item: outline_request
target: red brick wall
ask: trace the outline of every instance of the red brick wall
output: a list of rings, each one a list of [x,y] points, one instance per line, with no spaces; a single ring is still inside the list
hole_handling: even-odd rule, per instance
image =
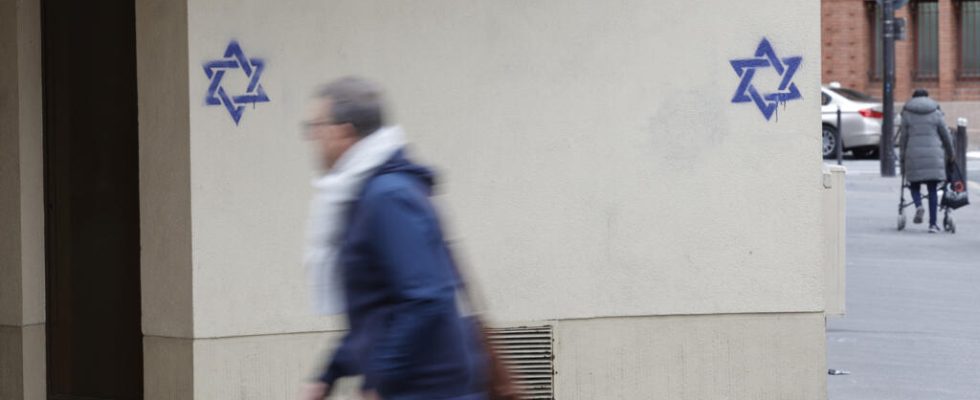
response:
[[[859,0],[822,0],[822,79],[825,84],[834,81],[840,82],[843,86],[865,90],[869,81],[868,76],[873,61],[872,36],[872,28],[868,26],[867,10],[863,1]]]
[[[868,7],[875,1],[859,0],[822,0],[822,79],[825,84],[834,81],[840,82],[843,86],[858,89],[880,97],[882,90],[882,82],[870,76],[874,61],[873,46],[873,8]],[[910,5],[897,10],[896,16],[903,17],[908,21],[906,41],[896,41],[896,71],[895,94],[897,101],[903,102],[908,99],[915,88],[926,88],[938,101],[980,101],[980,81],[959,80],[955,74],[958,68],[959,34],[956,0],[939,0],[939,18],[940,72],[938,80],[918,80],[913,76],[915,67],[915,19],[910,16]]]
[[[938,0],[939,6],[939,53],[940,73],[937,98],[947,100],[953,98],[953,91],[956,84],[957,57],[959,44],[959,38],[956,33],[957,29],[957,19],[954,11],[953,0]]]

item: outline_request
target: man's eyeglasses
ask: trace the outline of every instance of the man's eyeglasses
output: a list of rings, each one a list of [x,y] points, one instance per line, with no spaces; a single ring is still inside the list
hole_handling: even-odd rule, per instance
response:
[[[309,139],[313,139],[314,135],[313,133],[316,128],[320,127],[334,125],[338,123],[332,121],[326,120],[317,120],[315,121],[306,121],[301,124],[301,131],[304,138]]]

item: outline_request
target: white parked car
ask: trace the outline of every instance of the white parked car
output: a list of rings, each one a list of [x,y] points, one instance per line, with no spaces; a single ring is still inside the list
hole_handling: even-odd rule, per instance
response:
[[[830,158],[836,155],[837,140],[842,140],[843,151],[852,151],[856,157],[877,158],[879,151],[883,117],[882,104],[880,100],[858,91],[841,87],[838,83],[822,86],[822,122],[823,140],[822,153],[824,158]],[[899,110],[896,109],[895,130],[900,124]],[[841,126],[837,127],[837,112],[839,106],[841,113]]]

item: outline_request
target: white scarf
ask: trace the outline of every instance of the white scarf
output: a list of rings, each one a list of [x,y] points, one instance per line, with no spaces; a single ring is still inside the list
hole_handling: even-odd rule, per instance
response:
[[[315,313],[329,315],[345,312],[345,305],[341,271],[338,258],[346,230],[347,218],[350,206],[356,201],[368,179],[388,160],[405,145],[405,134],[399,126],[383,128],[359,141],[346,151],[327,174],[313,181],[316,192],[311,202],[307,249],[304,258],[312,287]]]

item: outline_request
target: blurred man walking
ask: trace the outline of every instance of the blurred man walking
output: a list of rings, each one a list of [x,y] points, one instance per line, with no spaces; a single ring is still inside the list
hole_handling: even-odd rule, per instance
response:
[[[397,127],[385,125],[382,91],[374,84],[359,78],[346,77],[327,84],[318,94],[307,126],[309,139],[314,143],[326,174],[315,183],[317,194],[312,204],[310,245],[305,259],[314,276],[318,310],[322,313],[346,311],[350,330],[315,382],[304,388],[303,399],[324,399],[338,378],[363,374],[365,391],[386,400],[486,400],[487,357],[482,348],[476,325],[457,308],[457,292],[461,282],[445,244],[438,217],[429,198],[435,178],[429,170],[410,161],[404,151],[404,133]]]

